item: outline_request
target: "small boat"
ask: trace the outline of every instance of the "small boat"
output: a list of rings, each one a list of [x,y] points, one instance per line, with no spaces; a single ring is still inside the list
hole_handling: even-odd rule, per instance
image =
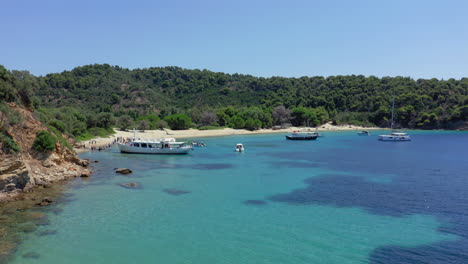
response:
[[[188,145],[184,142],[178,142],[173,138],[162,138],[164,139],[146,140],[135,139],[125,144],[118,144],[119,152],[126,153],[153,154],[188,154],[190,150],[193,150],[192,146]]]
[[[203,142],[197,142],[195,141],[190,144],[194,147],[206,147],[206,144]]]
[[[363,131],[356,133],[360,136],[369,136],[372,134],[368,131]]]
[[[236,143],[235,151],[238,152],[244,152],[245,150],[243,144],[239,143],[237,145]]]
[[[379,135],[378,140],[383,141],[411,141],[411,140],[410,136],[405,133],[401,132],[397,132],[395,131],[388,135]]]
[[[323,137],[324,135],[317,132],[313,132],[313,135],[317,135],[317,137]]]
[[[286,139],[291,140],[315,140],[320,135],[316,132],[306,132],[292,131],[294,132],[289,135],[286,135]]]

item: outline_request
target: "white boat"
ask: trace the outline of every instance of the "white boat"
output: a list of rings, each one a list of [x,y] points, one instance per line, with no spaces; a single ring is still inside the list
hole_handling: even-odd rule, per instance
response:
[[[184,142],[178,142],[173,138],[161,138],[163,139],[145,140],[135,139],[125,144],[118,144],[119,150],[123,153],[128,153],[151,154],[187,154],[192,150],[192,146],[188,145]]]
[[[411,141],[411,140],[410,136],[405,133],[397,131],[392,131],[392,133],[388,135],[380,135],[378,136],[378,140],[383,141]],[[393,129],[394,121],[394,103],[395,101],[393,96],[392,106],[391,125],[391,129]]]
[[[235,151],[238,152],[244,152],[245,150],[243,144],[239,143],[237,145],[236,143]]]
[[[389,135],[379,135],[379,137],[378,139],[382,141],[409,141],[411,140],[410,136],[405,133],[401,132],[393,132]]]
[[[368,131],[363,131],[356,133],[360,136],[369,136],[372,134]]]
[[[317,132],[307,132],[297,131],[293,131],[291,134],[287,135],[286,134],[286,139],[291,140],[316,140],[319,135]]]

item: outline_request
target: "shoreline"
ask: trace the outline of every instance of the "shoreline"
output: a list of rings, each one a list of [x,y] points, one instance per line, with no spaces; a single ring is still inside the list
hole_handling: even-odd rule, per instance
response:
[[[331,131],[329,132],[348,131],[373,130],[382,130],[386,128],[374,127],[364,127],[351,125],[337,126],[329,124],[325,124],[318,127],[293,127],[281,129],[261,129],[252,131],[244,129],[237,129],[227,128],[208,130],[189,129],[185,130],[173,130],[169,129],[157,130],[147,130],[143,132],[137,131],[137,137],[143,139],[172,138],[180,139],[181,138],[185,139],[205,137],[230,136],[235,135],[256,135],[265,134],[286,133],[290,133],[294,131],[303,130],[315,132]],[[116,143],[118,139],[130,139],[134,137],[134,131],[122,131],[114,128],[115,134],[111,135],[108,137],[97,137],[93,139],[77,143],[74,149],[77,154],[101,148],[104,149],[111,146]]]

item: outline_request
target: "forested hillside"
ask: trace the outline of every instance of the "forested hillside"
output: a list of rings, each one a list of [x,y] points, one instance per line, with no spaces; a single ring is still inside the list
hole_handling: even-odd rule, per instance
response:
[[[20,100],[34,108],[40,118],[58,128],[78,137],[89,135],[90,131],[95,134],[102,128],[107,129],[114,125],[124,128],[139,126],[143,129],[169,126],[177,129],[193,126],[227,126],[254,129],[289,122],[295,125],[316,125],[328,121],[366,125],[389,126],[392,96],[395,95],[395,108],[396,124],[401,127],[430,129],[439,128],[456,128],[468,120],[468,79],[454,80],[421,79],[415,80],[405,77],[366,77],[361,75],[321,77],[286,78],[280,77],[264,78],[247,75],[218,73],[205,70],[191,70],[174,67],[139,69],[133,70],[105,64],[78,67],[72,70],[34,78],[26,72],[9,71],[0,66],[0,101]]]

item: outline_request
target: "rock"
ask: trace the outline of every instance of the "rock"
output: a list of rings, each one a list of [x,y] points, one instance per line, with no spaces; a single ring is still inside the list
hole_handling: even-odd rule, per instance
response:
[[[55,163],[53,162],[49,159],[45,160],[42,162],[42,164],[43,166],[47,168],[49,168],[55,166]]]
[[[46,215],[40,212],[33,211],[26,213],[26,217],[29,219],[34,220],[40,219],[46,217]]]
[[[62,211],[63,213],[63,209],[59,208],[58,208],[54,207],[56,208],[51,208],[49,211],[57,215],[61,213]]]
[[[90,177],[91,173],[91,171],[87,170],[86,170],[82,172],[80,176],[81,177]]]
[[[16,185],[14,183],[10,183],[6,185],[5,185],[4,189],[6,192],[10,192],[15,190],[16,189]]]
[[[0,216],[0,224],[6,224],[14,222],[12,221],[14,220],[10,217],[2,216]]]
[[[4,241],[0,240],[0,259],[1,261],[2,257],[6,257],[12,254],[15,250],[17,245],[15,243],[7,241]]]
[[[262,200],[247,200],[242,203],[249,205],[254,205],[259,206],[266,205],[267,203],[266,201]]]
[[[0,159],[0,192],[9,192],[13,191],[17,189],[24,189],[27,183],[30,182],[30,177],[29,172],[26,166],[23,161],[10,159]]]
[[[35,204],[38,206],[47,206],[51,204],[52,203],[54,202],[50,199],[46,197],[47,198],[43,198],[41,201],[41,202]]]
[[[29,252],[22,255],[23,258],[35,259],[39,259],[40,258],[40,254],[35,252]]]
[[[164,189],[163,191],[169,194],[174,195],[181,195],[185,194],[190,193],[190,191],[177,189],[173,188],[166,188],[168,189]]]
[[[91,163],[89,159],[82,159],[81,161],[80,159],[80,163],[79,165],[83,167],[88,167],[90,164]]]
[[[57,234],[57,230],[45,230],[40,232],[37,234],[40,236],[54,235]]]
[[[125,174],[130,174],[133,172],[130,169],[126,168],[116,168],[115,171],[117,173],[127,175]]]
[[[32,224],[27,224],[23,226],[19,229],[23,232],[26,233],[30,233],[36,231],[37,227],[36,225]]]
[[[1,238],[6,236],[8,232],[7,232],[6,228],[0,228],[0,238]]]
[[[35,221],[36,224],[42,226],[50,225],[50,220],[46,217],[39,219]]]
[[[140,189],[141,187],[141,185],[139,183],[135,182],[131,182],[127,183],[123,183],[119,184],[119,186],[129,189]]]

